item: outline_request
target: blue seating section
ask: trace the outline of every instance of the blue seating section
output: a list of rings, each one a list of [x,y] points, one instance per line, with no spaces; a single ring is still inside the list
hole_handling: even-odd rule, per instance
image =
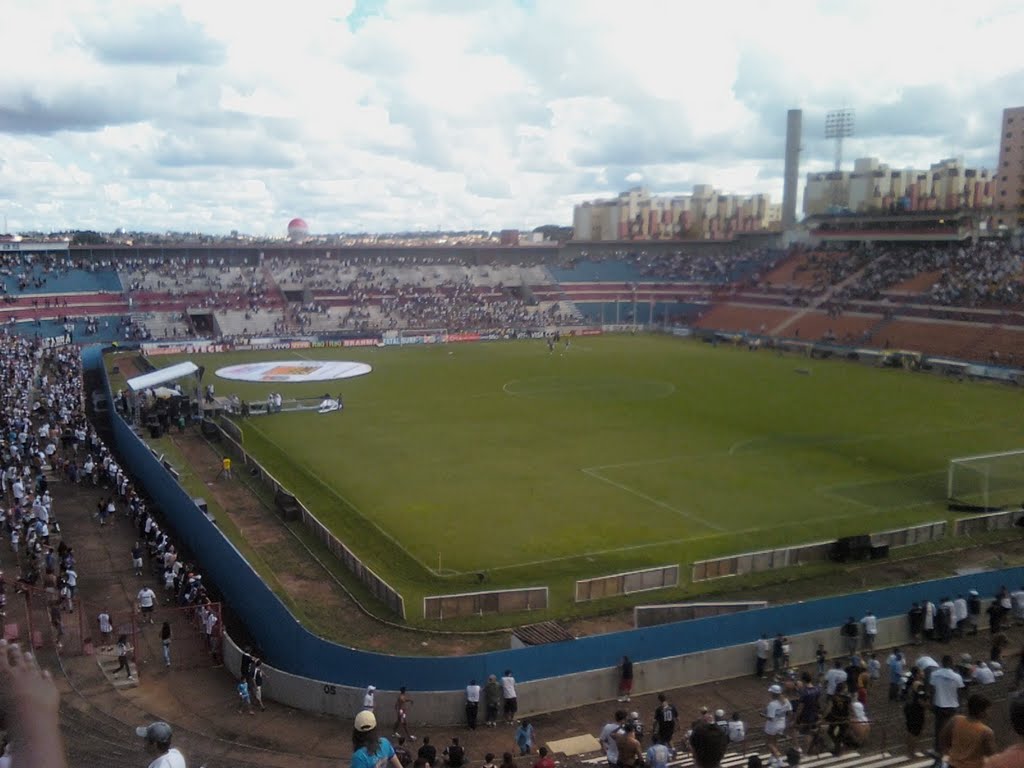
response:
[[[622,261],[604,261],[600,262],[584,261],[578,261],[572,268],[556,267],[551,267],[550,271],[558,282],[627,282],[658,281],[662,279],[642,276],[634,264]]]
[[[728,262],[728,269],[722,274],[713,274],[712,270],[702,267],[698,261],[693,273],[689,273],[684,267],[674,270],[659,270],[659,275],[646,275],[641,272],[643,265],[626,261],[606,261],[602,262],[578,261],[572,268],[554,267],[549,269],[558,282],[593,282],[597,283],[612,282],[625,282],[634,283],[684,281],[689,282],[706,282],[710,284],[722,284],[743,281],[758,271],[772,258],[772,254],[752,254],[747,257]]]
[[[635,319],[632,301],[622,300],[616,313],[616,302],[575,302],[576,307],[588,322],[601,324],[630,323],[635,322],[645,324],[652,322],[651,315],[651,306],[649,302],[637,302]],[[701,312],[707,309],[707,306],[684,302],[655,302],[653,309],[653,323],[658,324],[667,320],[671,321],[686,318],[695,318]]]
[[[89,335],[85,334],[86,324],[85,320],[78,320],[74,322],[75,328],[73,338],[74,343],[104,343],[119,340],[118,328],[119,316],[100,316],[95,319],[99,327],[97,333]],[[10,333],[15,333],[22,336],[48,338],[64,335],[64,328],[63,323],[53,320],[43,320],[39,325],[34,321],[29,321],[13,323],[4,323],[2,327]],[[105,320],[108,327],[104,327]]]
[[[0,276],[9,295],[86,293],[119,292],[123,291],[120,278],[113,268],[98,268],[94,271],[75,269],[60,273],[46,272],[37,266],[29,270],[17,269],[15,274]],[[31,280],[41,278],[45,279],[45,283],[39,288],[33,283],[19,291],[19,277],[27,277]]]

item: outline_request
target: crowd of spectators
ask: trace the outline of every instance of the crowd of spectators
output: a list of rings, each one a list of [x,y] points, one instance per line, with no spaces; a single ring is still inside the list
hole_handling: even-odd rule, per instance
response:
[[[117,265],[125,291],[132,301],[137,296],[144,299],[146,308],[157,308],[162,304],[177,304],[185,297],[191,305],[218,309],[239,309],[256,313],[265,307],[280,303],[271,299],[272,291],[261,268],[232,265],[223,258],[206,260],[177,257],[153,257],[145,259],[130,258],[119,261]]]
[[[46,478],[56,475],[69,484],[103,489],[105,497],[99,501],[92,517],[100,526],[114,523],[120,515],[137,528],[138,540],[148,553],[154,576],[166,592],[168,604],[199,607],[211,603],[196,568],[178,558],[176,549],[127,475],[84,414],[80,353],[76,346],[44,347],[38,340],[0,333],[0,483],[4,495],[3,528],[19,564],[18,588],[42,590],[46,595],[51,622],[59,643],[63,635],[62,613],[73,609],[78,576],[74,551],[60,530]],[[0,610],[5,602],[7,582],[0,573]]]
[[[0,251],[0,276],[13,279],[13,285],[9,289],[7,280],[0,280],[0,293],[9,294],[22,292],[29,288],[38,290],[45,288],[49,277],[67,273],[73,269],[81,269],[84,265],[77,262],[66,253],[54,252],[35,252],[11,250],[9,251]]]
[[[397,286],[394,292],[381,296],[381,309],[390,328],[407,327],[440,327],[452,329],[524,326],[530,322],[530,314],[527,310],[525,302],[499,286],[499,297],[481,293],[474,284],[467,281],[458,284],[446,283],[427,289],[410,286]]]
[[[267,262],[276,280],[285,289],[308,288],[314,290],[347,291],[353,282],[366,286],[382,286],[392,282],[431,281],[450,279],[457,271],[481,284],[488,282],[491,272],[498,272],[503,268],[515,270],[528,269],[531,265],[525,263],[500,265],[494,264],[472,264],[461,254],[439,255],[418,255],[405,254],[398,256],[380,256],[373,258],[316,257],[304,259],[273,257]]]
[[[736,250],[724,250],[716,253],[703,248],[694,251],[679,250],[667,255],[652,257],[637,254],[632,260],[638,267],[642,275],[676,281],[720,283],[730,283],[750,280],[756,283],[759,275],[772,270],[785,254],[772,249]]]
[[[78,362],[77,348],[44,350],[40,341],[0,333],[0,459],[2,466],[0,477],[4,499],[3,528],[19,566],[16,582],[18,591],[33,589],[45,592],[47,610],[59,644],[63,635],[63,613],[71,608],[78,577],[73,549],[61,535],[45,472],[69,450],[68,438],[81,434],[84,428],[80,383],[69,377]],[[0,610],[5,609],[7,585],[5,577],[0,572]]]
[[[678,248],[670,252],[627,249],[616,249],[609,251],[597,251],[581,250],[579,257],[566,258],[560,265],[568,269],[574,269],[583,261],[594,263],[617,261],[630,265],[641,277],[652,277],[668,281],[697,282],[720,284],[750,281],[758,282],[759,275],[772,270],[787,254],[783,251],[767,248],[745,248],[730,244],[703,245],[698,248]]]
[[[963,758],[960,729],[965,718],[981,722],[992,703],[984,691],[1004,677],[1006,633],[1011,624],[1024,625],[1024,587],[1012,593],[1003,587],[984,608],[977,592],[914,604],[908,616],[913,643],[945,643],[977,633],[982,614],[987,616],[992,646],[986,659],[974,659],[969,653],[943,653],[939,661],[923,651],[913,657],[899,647],[876,653],[879,622],[869,610],[860,621],[852,617],[838,630],[844,655],[831,660],[823,643],[819,643],[815,662],[801,669],[789,667],[789,639],[780,633],[773,638],[763,635],[754,645],[754,677],[768,684],[765,706],[755,715],[769,753],[769,766],[796,766],[803,757],[829,751],[836,755],[867,746],[875,720],[869,716],[869,706],[882,711],[886,701],[902,710],[908,756],[918,752],[929,711],[934,715],[932,749],[937,765],[944,754]],[[703,706],[684,719],[665,694],[660,694],[649,719],[621,708],[602,730],[598,738],[611,766],[663,766],[682,752],[692,753],[698,766],[708,765],[704,753],[711,738],[719,761],[728,748],[746,753],[749,733],[742,713]],[[1013,688],[1019,689],[1024,679],[1024,657],[1019,655]],[[995,739],[988,739],[981,757],[995,753]],[[788,737],[792,746],[784,753],[779,742]],[[750,765],[762,766],[760,757],[751,757]],[[957,715],[964,699],[967,713]]]
[[[68,255],[9,252],[0,255],[2,268],[29,286],[70,269],[118,269],[134,320],[117,329],[116,338],[138,340],[217,331],[218,322],[195,328],[191,321],[166,320],[151,330],[138,316],[169,309],[179,313],[183,304],[218,314],[221,334],[239,335],[394,330],[419,327],[473,328],[524,327],[580,322],[583,317],[570,300],[555,304],[561,290],[548,269],[528,255],[519,263],[481,263],[462,254],[386,254],[366,259],[310,253],[308,258],[270,256],[263,265],[240,265],[223,256],[138,255],[81,265]],[[886,300],[883,312],[902,313],[899,299],[935,306],[932,312],[967,311],[974,307],[1014,307],[1024,295],[1020,250],[1006,243],[988,241],[973,245],[872,244],[818,251],[797,245],[787,251],[728,243],[673,247],[664,252],[638,246],[580,252],[560,264],[569,269],[590,263],[621,263],[621,269],[595,268],[589,278],[631,282],[647,279],[728,286],[739,293],[756,286],[775,302],[795,307],[814,306],[836,317],[866,301]],[[65,297],[38,297],[32,310],[54,310],[54,319],[70,316]],[[919,275],[935,273],[934,281],[911,295],[894,296],[891,289]],[[793,259],[793,279],[775,286],[765,277],[786,259]]]
[[[1004,242],[986,241],[969,245],[960,244],[936,246],[905,245],[879,246],[858,249],[859,253],[870,260],[855,282],[841,291],[835,298],[840,301],[856,299],[879,300],[885,298],[885,292],[921,274],[937,273],[934,283],[912,299],[948,306],[973,307],[1018,305],[1024,297],[1023,252]]]

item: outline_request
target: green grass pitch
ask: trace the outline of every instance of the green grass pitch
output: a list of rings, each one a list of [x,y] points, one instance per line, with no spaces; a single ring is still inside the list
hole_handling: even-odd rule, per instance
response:
[[[252,417],[242,422],[246,447],[375,570],[404,594],[413,619],[423,595],[535,584],[549,584],[555,613],[571,606],[574,579],[679,562],[686,581],[692,560],[945,519],[945,483],[948,458],[1024,447],[1019,391],[1002,385],[966,383],[906,372],[651,336],[582,337],[550,354],[544,341],[391,348],[270,351],[193,356],[220,393],[259,401],[272,389],[292,398],[343,392],[345,411],[323,415],[312,412]],[[215,369],[242,361],[340,359],[369,362],[372,374],[342,381],[271,385],[231,382],[212,376]],[[154,357],[160,366],[181,360]]]

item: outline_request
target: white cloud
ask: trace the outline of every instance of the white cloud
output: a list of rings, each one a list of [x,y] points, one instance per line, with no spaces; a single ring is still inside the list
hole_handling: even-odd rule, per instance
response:
[[[922,166],[952,154],[989,167],[996,157],[1001,107],[1017,105],[1023,68],[1017,38],[1024,25],[1024,6],[1010,2],[856,2],[796,0],[780,6],[744,0],[722,5],[649,0],[626,5],[617,0],[369,0],[303,0],[282,6],[159,0],[115,4],[110,0],[16,0],[5,7],[5,27],[33,32],[6,36],[5,75],[0,85],[0,206],[14,229],[81,227],[279,232],[293,214],[307,217],[315,231],[527,227],[570,220],[572,203],[642,182],[656,191],[687,192],[694,183],[711,183],[728,191],[780,193],[785,109],[804,108],[804,171],[829,166],[832,148],[820,137],[824,111],[844,105],[856,108],[858,131],[845,156],[875,155],[895,166]]]

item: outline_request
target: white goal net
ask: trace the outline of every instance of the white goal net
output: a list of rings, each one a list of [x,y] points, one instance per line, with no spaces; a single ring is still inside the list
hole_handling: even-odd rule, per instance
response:
[[[949,461],[947,484],[947,496],[951,506],[957,505],[986,510],[1019,505],[1024,501],[1024,449],[1004,452],[954,458]]]

